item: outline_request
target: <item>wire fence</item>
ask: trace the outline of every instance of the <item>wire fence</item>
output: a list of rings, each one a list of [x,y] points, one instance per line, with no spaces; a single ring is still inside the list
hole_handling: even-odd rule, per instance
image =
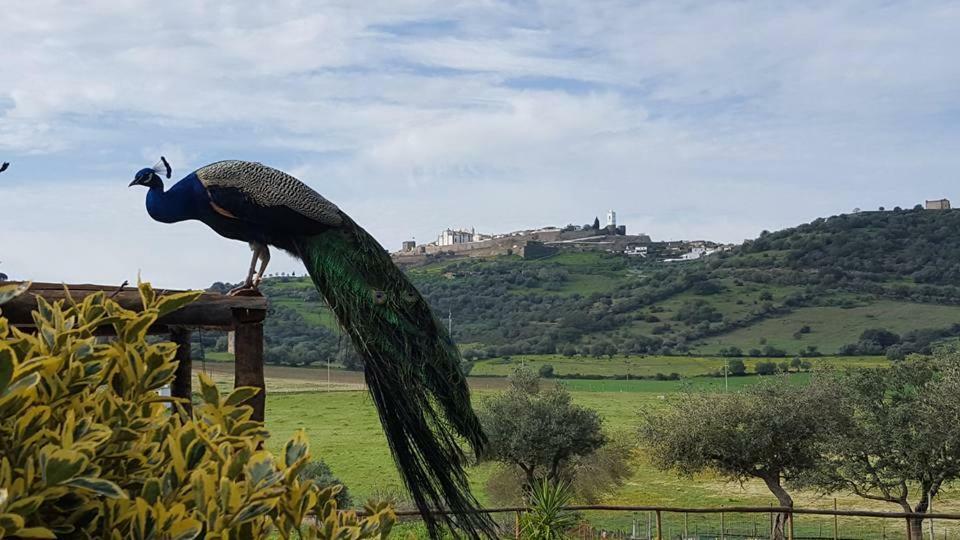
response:
[[[960,514],[887,512],[880,511],[767,507],[731,507],[697,508],[638,506],[583,505],[567,507],[568,511],[579,513],[583,518],[578,528],[567,533],[572,539],[649,540],[759,540],[776,538],[775,527],[778,514],[784,515],[781,538],[789,540],[947,540],[960,537]],[[484,508],[483,513],[493,514],[500,525],[505,538],[521,539],[521,521],[524,513],[532,510],[528,507]],[[398,517],[416,519],[420,514],[414,510],[397,512]],[[917,520],[922,520],[919,525],[910,526]],[[438,516],[447,512],[435,512]]]

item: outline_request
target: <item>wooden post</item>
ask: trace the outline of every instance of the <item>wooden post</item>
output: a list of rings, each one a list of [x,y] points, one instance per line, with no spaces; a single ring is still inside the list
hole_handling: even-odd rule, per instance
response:
[[[521,513],[518,509],[515,514],[515,534],[514,536],[516,540],[519,540],[521,535]]]
[[[688,540],[686,539],[689,538],[688,527],[688,513],[684,512],[684,527],[683,531],[684,536],[684,540]]]
[[[233,312],[235,324],[235,387],[248,386],[259,388],[260,392],[246,403],[253,407],[252,419],[258,421],[264,421],[265,415],[265,385],[263,365],[263,321],[265,312],[258,310],[235,309]]]
[[[660,510],[656,510],[656,519],[657,537],[656,535],[657,540],[662,540],[662,523],[661,514]]]
[[[191,333],[188,329],[181,327],[172,327],[170,334],[171,341],[177,345],[178,347],[175,357],[179,363],[174,374],[174,379],[171,385],[171,396],[186,399],[184,406],[188,413],[192,411],[191,399],[192,389],[192,374],[191,345],[190,341],[191,337]]]
[[[912,538],[911,527],[911,523],[910,518],[906,518],[906,528],[907,526],[906,533],[907,531],[906,538],[908,540],[913,540]]]
[[[792,511],[792,507],[791,506],[791,510],[788,515],[789,523],[789,539],[787,540],[794,540],[794,515]]]
[[[721,510],[720,515],[720,538],[721,540],[725,540],[725,514]]]

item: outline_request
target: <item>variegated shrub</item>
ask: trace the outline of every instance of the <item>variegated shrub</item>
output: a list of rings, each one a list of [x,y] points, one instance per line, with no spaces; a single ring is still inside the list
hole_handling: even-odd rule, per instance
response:
[[[279,457],[262,449],[267,433],[262,424],[251,419],[251,408],[242,404],[257,391],[244,387],[222,396],[209,378],[200,376],[202,401],[189,417],[175,398],[161,397],[156,390],[171,382],[176,365],[174,343],[148,343],[145,332],[157,318],[194,300],[199,292],[157,296],[148,284],[140,284],[143,311],[128,311],[101,293],[51,304],[40,298],[33,316],[37,331],[28,333],[12,328],[0,315],[0,537],[148,539],[244,539],[270,536],[327,539],[383,538],[388,534],[395,517],[386,505],[368,506],[365,517],[338,509],[334,497],[339,487],[322,489],[299,474],[309,459],[308,446],[302,432],[289,441]],[[100,344],[94,337],[96,329],[110,329],[117,338]],[[0,303],[22,291],[14,285],[0,286]]]

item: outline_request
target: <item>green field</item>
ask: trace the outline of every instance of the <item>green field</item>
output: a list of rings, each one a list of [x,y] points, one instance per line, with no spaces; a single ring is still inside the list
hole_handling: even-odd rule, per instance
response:
[[[326,460],[359,500],[399,493],[401,484],[395,469],[372,402],[364,391],[282,393],[282,388],[270,380],[267,407],[268,427],[272,434],[268,447],[275,452],[297,429],[305,429],[312,443],[312,453]],[[708,507],[743,505],[767,506],[776,503],[763,484],[755,482],[729,482],[709,474],[688,478],[657,470],[638,452],[634,465],[635,471],[628,483],[604,502],[609,504]],[[576,402],[600,411],[607,431],[635,433],[639,412],[660,406],[670,395],[691,387],[679,381],[593,381],[565,381]],[[840,518],[840,526],[850,537],[903,535],[897,523]],[[590,512],[584,515],[595,525],[628,529],[634,516],[627,513]],[[832,519],[806,516],[797,518],[797,529],[812,537],[823,531],[829,536]],[[840,508],[897,511],[893,506],[869,501],[847,494],[837,494]],[[767,516],[727,515],[727,527],[749,533],[754,526],[762,530]],[[481,503],[489,504],[483,485],[493,469],[489,464],[470,468],[471,481]],[[832,508],[834,498],[795,492],[798,507]],[[714,532],[718,526],[716,516],[690,516],[689,531]],[[960,511],[960,500],[947,493],[937,500],[938,511]],[[682,515],[666,515],[664,525],[676,535],[682,527]],[[720,392],[723,380],[701,378],[694,381],[694,388],[704,389],[707,385]],[[730,390],[762,380],[759,376],[730,379]],[[807,374],[789,375],[790,381],[803,385],[808,379]],[[474,392],[478,403],[492,390]],[[645,514],[636,518],[644,524]],[[304,377],[315,376],[312,369]]]
[[[711,374],[722,371],[729,359],[717,357],[691,356],[666,356],[652,355],[625,357],[617,355],[610,359],[600,358],[567,357],[560,355],[519,355],[508,359],[498,358],[476,362],[470,375],[483,376],[507,376],[522,364],[536,371],[546,364],[553,365],[555,375],[581,374],[605,377],[620,376],[652,377],[659,373],[664,374],[676,373],[683,377],[693,377]],[[882,357],[820,357],[807,359],[816,367],[873,367],[887,365],[888,361]],[[762,361],[773,361],[778,363],[791,360],[788,358],[744,358],[748,372],[752,372],[756,363]]]
[[[712,354],[725,347],[736,346],[746,351],[752,348],[762,348],[764,338],[766,344],[790,351],[798,350],[810,344],[817,345],[823,354],[833,354],[843,345],[854,342],[865,329],[882,328],[898,333],[920,328],[944,328],[960,322],[960,310],[955,306],[901,302],[882,300],[868,305],[850,308],[834,307],[820,307],[800,308],[785,316],[764,320],[745,328],[709,339],[696,349],[699,354]],[[811,332],[796,340],[792,335],[805,325],[810,326]]]

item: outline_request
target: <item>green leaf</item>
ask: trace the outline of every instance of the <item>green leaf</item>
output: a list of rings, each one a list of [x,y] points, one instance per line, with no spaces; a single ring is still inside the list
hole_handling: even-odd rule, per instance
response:
[[[284,455],[285,466],[290,467],[295,463],[307,455],[308,449],[304,432],[302,430],[298,430],[295,434],[296,435],[285,444]]]
[[[201,372],[198,377],[201,388],[201,395],[206,403],[219,406],[219,393],[212,379],[206,374]]]
[[[43,496],[30,496],[28,497],[22,497],[10,503],[7,508],[7,512],[28,516],[36,511],[44,501]]]
[[[22,294],[28,290],[31,285],[31,282],[23,282],[23,283],[0,285],[0,305]]]
[[[12,379],[14,370],[14,354],[13,350],[5,346],[0,346],[0,394],[3,394]]]
[[[141,281],[138,274],[138,288],[141,298],[144,311],[145,310],[152,308],[155,302],[156,294],[150,283]]]
[[[127,499],[126,493],[118,486],[114,483],[108,480],[98,478],[83,477],[77,478],[65,483],[65,485],[89,490],[106,497]]]
[[[259,391],[259,389],[255,387],[238,387],[232,391],[224,403],[229,406],[236,406],[246,402],[255,396]]]
[[[133,342],[145,340],[146,333],[149,328],[156,320],[156,312],[146,311],[138,315],[125,325],[125,334],[127,342]]]
[[[86,467],[87,460],[81,453],[74,451],[62,449],[56,449],[41,457],[46,459],[43,474],[43,479],[46,485],[51,486],[58,485],[72,479]]]
[[[57,539],[56,535],[49,529],[42,527],[31,527],[27,528],[22,528],[16,531],[16,537],[23,538],[50,539]]]
[[[162,296],[158,301],[156,305],[160,317],[177,310],[194,301],[202,295],[204,291],[188,291],[185,292]]]
[[[19,379],[15,382],[7,387],[4,391],[0,392],[0,397],[17,393],[30,388],[35,385],[40,381],[40,374],[35,372]]]

